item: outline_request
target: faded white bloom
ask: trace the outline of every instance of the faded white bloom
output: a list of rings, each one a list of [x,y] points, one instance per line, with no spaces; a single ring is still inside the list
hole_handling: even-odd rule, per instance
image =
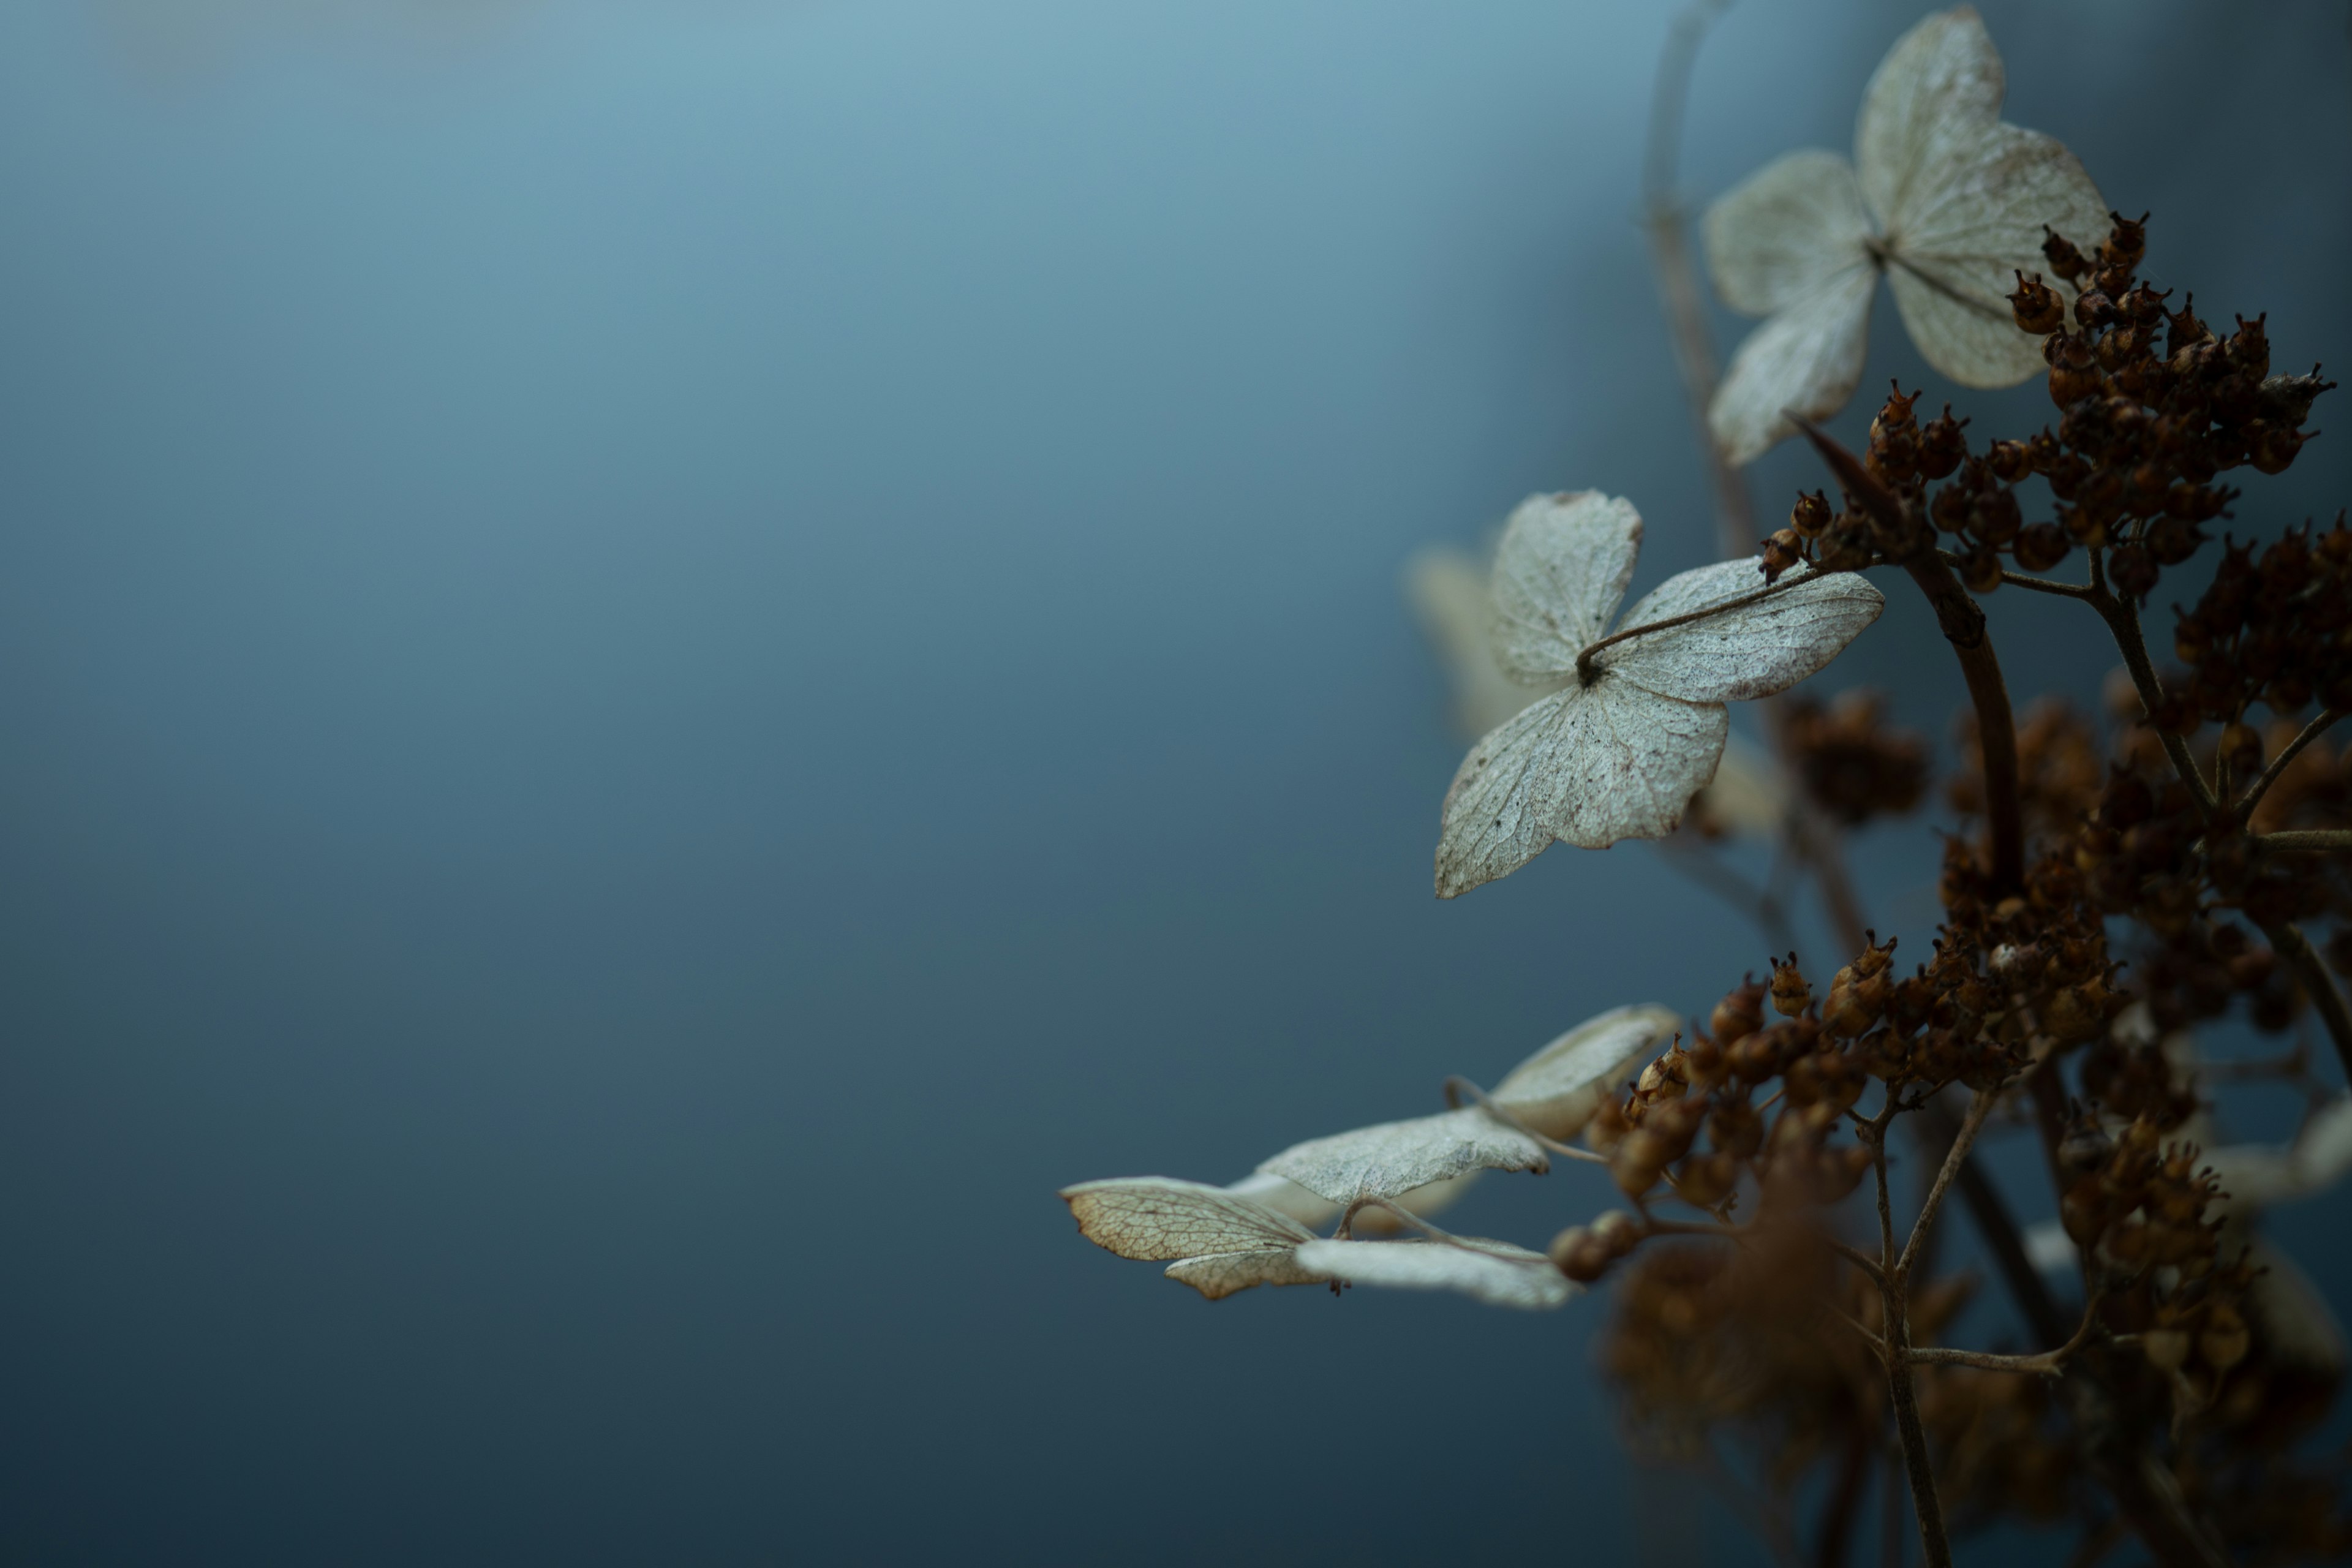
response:
[[[1405,1289],[1458,1290],[1491,1305],[1525,1310],[1547,1310],[1562,1306],[1578,1290],[1545,1256],[1505,1243],[1479,1238],[1386,1242],[1321,1239],[1297,1248],[1298,1263],[1326,1277],[1352,1283]]]
[[[2213,1149],[2206,1157],[2233,1205],[2261,1209],[2318,1194],[2336,1184],[2352,1171],[2352,1095],[2336,1099],[2310,1118],[2290,1144],[2233,1144]]]
[[[1799,150],[1770,163],[1718,200],[1705,216],[1704,232],[1717,291],[1736,310],[1769,318],[1739,348],[1708,412],[1714,436],[1733,461],[1744,464],[1794,432],[1782,409],[1824,418],[1843,405],[1862,374],[1872,299],[1884,271],[1910,336],[1932,366],[1965,386],[2012,385],[2042,369],[2038,339],[2016,328],[2007,299],[2017,273],[2041,270],[2044,224],[2084,244],[2105,235],[2109,209],[2076,158],[2055,139],[2002,121],[2003,65],[1974,9],[1965,6],[1927,17],[1895,43],[1869,82],[1856,127],[1853,163],[1827,150]]]
[[[1590,492],[1533,497],[1514,512],[1497,552],[1491,588],[1496,656],[1506,674],[1526,685],[1566,682],[1483,738],[1461,765],[1445,799],[1435,868],[1438,896],[1449,899],[1518,868],[1557,839],[1588,848],[1672,832],[1696,793],[1712,779],[1727,742],[1727,703],[1780,692],[1822,668],[1881,612],[1884,597],[1858,574],[1793,570],[1768,591],[1753,559],[1725,562],[1673,577],[1624,616],[1616,642],[1594,651],[1632,577],[1643,525],[1630,502]],[[1579,669],[1589,651],[1590,679]]]
[[[1561,688],[1573,676],[1523,686],[1507,676],[1496,658],[1488,591],[1491,563],[1457,547],[1440,544],[1423,549],[1408,561],[1404,575],[1406,594],[1451,685],[1454,723],[1465,739],[1475,739],[1507,721],[1538,698]],[[1700,816],[1721,831],[1769,839],[1778,835],[1785,822],[1790,796],[1786,780],[1770,756],[1736,733],[1727,734],[1717,773],[1701,792],[1696,806]]]
[[[1365,1127],[1294,1145],[1260,1164],[1259,1172],[1283,1177],[1326,1199],[1343,1204],[1360,1198],[1397,1198],[1433,1183],[1451,1180],[1475,1170],[1546,1171],[1550,1162],[1543,1148],[1526,1134],[1504,1124],[1482,1107],[1473,1106],[1434,1115]]]

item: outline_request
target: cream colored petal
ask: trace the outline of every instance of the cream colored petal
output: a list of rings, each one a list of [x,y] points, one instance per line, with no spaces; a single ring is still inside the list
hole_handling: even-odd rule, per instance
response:
[[[1453,1205],[1478,1179],[1482,1172],[1474,1170],[1409,1190],[1391,1200],[1417,1216],[1429,1217]],[[1369,1208],[1359,1212],[1350,1228],[1358,1236],[1382,1236],[1404,1230],[1404,1223],[1383,1209]]]
[[[1998,118],[2005,89],[2002,62],[1972,6],[1930,15],[1905,34],[1885,57],[1865,89],[1855,134],[1855,163],[1862,193],[1883,232],[1894,232],[1979,132]]]
[[[2352,1095],[2336,1099],[2309,1120],[2292,1143],[2233,1145],[2214,1149],[2206,1157],[2235,1207],[2263,1207],[2315,1194],[2332,1187],[2352,1170]]]
[[[1871,299],[1878,273],[1874,265],[1862,262],[1830,279],[1811,293],[1766,321],[1741,343],[1709,407],[1710,430],[1732,463],[1746,464],[1796,431],[1781,414],[1787,408],[1813,419],[1827,418],[1843,407],[1860,378],[1864,360]]]
[[[1931,365],[1965,386],[1995,387],[2014,384],[2045,371],[2039,337],[2018,329],[2006,297],[2016,286],[2017,274],[2043,272],[2044,225],[2088,247],[2105,235],[2108,225],[2107,206],[2074,154],[2053,138],[2011,125],[1987,126],[1920,190],[1916,211],[1890,233],[1888,278],[1907,331]]]
[[[2267,1241],[2256,1240],[2252,1248],[2258,1271],[2248,1289],[2250,1306],[2271,1355],[2283,1363],[2333,1377],[2341,1374],[2348,1365],[2344,1329],[2323,1294],[2304,1270],[2281,1248]]]
[[[1864,242],[1872,231],[1852,166],[1837,153],[1810,148],[1787,154],[1754,174],[1711,205],[1703,222],[1703,235],[1715,289],[1727,305],[1747,315],[1765,315],[1797,302],[1852,266],[1868,259]]]
[[[1151,1176],[1086,1182],[1062,1190],[1060,1194],[1069,1205],[1083,1234],[1097,1244],[1124,1258],[1150,1260],[1181,1259],[1218,1253],[1282,1250],[1313,1237],[1304,1226],[1271,1209],[1218,1187],[1171,1178]]]
[[[1431,1241],[1374,1242],[1320,1239],[1298,1249],[1300,1263],[1332,1278],[1358,1284],[1405,1289],[1457,1290],[1490,1305],[1526,1310],[1551,1310],[1565,1304],[1577,1290],[1545,1257],[1504,1243],[1465,1238],[1465,1245]]]
[[[1494,658],[1505,674],[1525,684],[1550,684],[1573,672],[1578,654],[1598,637],[1630,581],[1641,537],[1642,521],[1630,501],[1588,491],[1531,497],[1514,511],[1498,547],[1492,581]]]
[[[1716,774],[1701,793],[1701,805],[1707,818],[1725,832],[1772,839],[1785,826],[1790,796],[1787,782],[1772,757],[1735,732],[1728,735]]]
[[[1693,795],[1711,779],[1727,729],[1727,711],[1719,705],[1695,705],[1658,696],[1605,672],[1590,687],[1574,684],[1538,702],[1478,742],[1461,765],[1444,800],[1436,860],[1436,891],[1448,899],[1514,871],[1557,840],[1598,849],[1627,837],[1662,837],[1679,823]]]
[[[1405,573],[1406,595],[1450,682],[1454,725],[1465,737],[1475,738],[1504,723],[1549,689],[1557,689],[1567,677],[1535,689],[1506,677],[1495,658],[1489,568],[1465,551],[1442,546],[1423,550],[1409,561]]]
[[[1619,1007],[1596,1016],[1566,1032],[1522,1062],[1488,1091],[1493,1100],[1527,1125],[1554,1140],[1567,1140],[1581,1130],[1601,1102],[1637,1067],[1663,1049],[1678,1025],[1677,1016],[1665,1007],[1653,1005]]]
[[[1287,1179],[1260,1172],[1256,1172],[1227,1185],[1222,1190],[1262,1205],[1308,1227],[1318,1227],[1336,1217],[1341,1205],[1315,1194]]]
[[[1650,691],[1692,702],[1710,703],[1759,699],[1786,689],[1824,667],[1882,613],[1885,599],[1876,588],[1857,573],[1818,574],[1801,565],[1780,578],[1780,585],[1755,603],[1614,644],[1596,658],[1605,668]],[[1653,624],[1755,595],[1767,587],[1756,561],[1742,558],[1678,574],[1643,599],[1625,617],[1626,627]]]
[[[1168,1266],[1164,1275],[1193,1288],[1209,1300],[1217,1300],[1258,1285],[1288,1286],[1325,1282],[1328,1277],[1300,1264],[1292,1248],[1207,1255],[1181,1259]]]
[[[1297,1144],[1261,1163],[1259,1172],[1284,1177],[1324,1198],[1342,1205],[1364,1197],[1398,1199],[1425,1186],[1475,1170],[1544,1171],[1549,1161],[1540,1145],[1475,1106],[1427,1117],[1375,1125]]]

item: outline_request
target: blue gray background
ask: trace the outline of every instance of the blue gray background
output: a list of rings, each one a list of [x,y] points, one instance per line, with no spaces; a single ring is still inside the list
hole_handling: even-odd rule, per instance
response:
[[[1717,1506],[1690,1480],[1634,1482],[1588,1352],[1603,1300],[1531,1319],[1421,1297],[1265,1291],[1214,1306],[1080,1242],[1053,1189],[1142,1171],[1225,1180],[1293,1139],[1433,1107],[1445,1071],[1491,1077],[1568,1023],[1628,999],[1699,1008],[1763,957],[1759,940],[1643,851],[1568,853],[1450,907],[1428,893],[1438,798],[1462,748],[1397,586],[1401,562],[1432,539],[1474,540],[1529,490],[1592,486],[1633,496],[1651,521],[1638,588],[1711,556],[1704,494],[1634,218],[1641,132],[1665,6],[1264,0],[504,5],[12,0],[0,37],[0,1555],[23,1563],[1431,1560],[1517,1553],[1664,1561]],[[2122,207],[2157,209],[2153,271],[2219,312],[2267,308],[2283,358],[2352,362],[2346,276],[2352,67],[2339,4],[1989,4],[2015,118],[2064,137]],[[1793,145],[1844,146],[1867,70],[1921,8],[1837,0],[1745,0],[1700,65],[1685,173],[1701,197]],[[1832,674],[1903,688],[1906,715],[1941,733],[1958,690],[1917,607],[1902,601]],[[1486,1184],[1463,1223],[1535,1243],[1605,1199],[1577,1172]],[[2105,658],[2062,605],[2000,605],[2012,668],[2091,691]],[[1876,915],[1925,946],[1934,839],[1913,822],[1860,847]],[[2336,510],[2352,464],[2334,431],[2263,495],[2266,523]],[[1871,378],[1927,379],[1883,304]],[[1971,402],[1979,426],[2046,418],[2032,389]],[[1814,475],[1787,449],[1757,470],[1768,509]]]

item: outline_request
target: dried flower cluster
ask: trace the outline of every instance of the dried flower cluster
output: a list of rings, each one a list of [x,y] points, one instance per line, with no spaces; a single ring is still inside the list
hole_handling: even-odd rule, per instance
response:
[[[1792,1553],[1791,1500],[1822,1498],[1812,1557],[1844,1562],[1880,1465],[1893,1466],[1930,1568],[1950,1563],[1953,1535],[1999,1521],[2077,1530],[2085,1563],[2127,1540],[2166,1566],[2328,1559],[2352,1548],[2343,1478],[2297,1447],[2330,1411],[2351,1357],[2327,1305],[2260,1230],[2263,1209],[2352,1174],[2352,1100],[2312,1073],[2315,1034],[2352,1068],[2352,1011],[2321,952],[2352,967],[2352,754],[2324,737],[2352,703],[2352,526],[2223,542],[2210,586],[2175,621],[2170,673],[2152,662],[2138,616],[2162,573],[2189,563],[2246,499],[2222,476],[2292,464],[2324,380],[2273,374],[2266,316],[2219,332],[2144,279],[2148,221],[2114,215],[2062,144],[2001,121],[2002,68],[1979,21],[1966,7],[1926,18],[1896,44],[1866,89],[1852,163],[1825,152],[1790,153],[1719,200],[1704,225],[1713,278],[1728,304],[1766,317],[1717,389],[1692,379],[1736,523],[1738,464],[1801,430],[1832,473],[1748,556],[1671,578],[1616,616],[1637,568],[1642,521],[1629,502],[1589,492],[1531,497],[1508,521],[1484,595],[1458,563],[1426,563],[1415,584],[1478,740],[1444,796],[1436,887],[1448,899],[1514,872],[1558,840],[1588,848],[1655,838],[1776,931],[1780,907],[1712,858],[1742,835],[1768,838],[1818,887],[1845,962],[1831,968],[1788,950],[1696,1013],[1648,1005],[1605,1012],[1547,1045],[1489,1089],[1449,1079],[1446,1110],[1295,1144],[1228,1188],[1148,1176],[1065,1190],[1084,1234],[1215,1298],[1261,1283],[1448,1289],[1496,1305],[1549,1310],[1603,1279],[1617,1287],[1601,1357],[1644,1446],[1717,1468],[1727,1438],[1760,1487],[1762,1526]],[[1865,926],[1842,860],[1843,829],[1916,809],[1936,782],[1927,742],[1890,728],[1880,695],[1792,696],[1881,614],[1877,570],[1920,589],[1971,694],[1942,795],[1962,820],[1943,846],[1937,931],[1882,940]],[[2057,415],[2049,426],[1997,437],[1896,386],[1856,455],[1812,426],[1852,395],[1881,274],[1928,363],[1965,387],[2044,377]],[[1979,597],[2008,585],[2082,605],[2113,634],[2122,681],[2105,726],[2053,700],[2015,712]],[[1601,1166],[1613,1191],[1542,1250],[1444,1232],[1430,1219],[1482,1171],[1543,1171],[1557,1160]],[[2235,1072],[2301,1089],[2315,1109],[2294,1142],[2273,1148],[2221,1140],[2213,1086]],[[1981,1143],[2017,1136],[2049,1180],[2022,1226],[1981,1166]],[[1937,1223],[1956,1194],[1985,1242],[2000,1289],[1940,1267]],[[2238,1021],[2299,1038],[2286,1056],[2242,1065],[2213,1059],[2200,1032]],[[1767,702],[1770,756],[1731,743],[1727,703]],[[1991,1313],[2025,1352],[1947,1343]],[[2081,582],[2042,577],[2079,556]]]

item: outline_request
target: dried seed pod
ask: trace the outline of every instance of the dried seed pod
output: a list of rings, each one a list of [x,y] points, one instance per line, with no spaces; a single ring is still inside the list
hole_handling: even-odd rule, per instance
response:
[[[2018,289],[2007,296],[2012,309],[2013,319],[2020,329],[2030,333],[2045,334],[2059,330],[2063,321],[2064,305],[2061,296],[2044,284],[2039,273],[2029,279],[2020,270],[2016,270]]]
[[[1803,558],[1802,542],[1793,528],[1783,528],[1771,535],[1761,546],[1764,576],[1768,584],[1776,582],[1779,576],[1801,562]]]
[[[1830,525],[1833,513],[1822,491],[1818,489],[1810,493],[1800,493],[1792,508],[1789,526],[1800,537],[1810,540],[1818,536]]]
[[[2045,572],[2063,562],[2074,547],[2064,530],[2054,523],[2046,521],[2031,525],[2021,531],[2013,544],[2013,555],[2020,567],[2029,572]]]
[[[1954,419],[1948,404],[1941,414],[1920,427],[1917,453],[1917,470],[1927,479],[1942,479],[1953,472],[1968,453],[1963,427],[1969,421]]]
[[[1785,963],[1776,958],[1769,960],[1772,969],[1770,993],[1773,1007],[1785,1017],[1793,1018],[1802,1014],[1811,1001],[1810,987],[1798,966],[1796,953],[1792,952]]]
[[[1765,989],[1761,984],[1748,981],[1725,996],[1711,1012],[1709,1026],[1717,1043],[1727,1050],[1747,1036],[1760,1028],[1763,1023],[1762,1011]]]
[[[2045,225],[2045,237],[2042,251],[2053,275],[2071,283],[2076,281],[2088,268],[2088,260],[2074,244]]]

